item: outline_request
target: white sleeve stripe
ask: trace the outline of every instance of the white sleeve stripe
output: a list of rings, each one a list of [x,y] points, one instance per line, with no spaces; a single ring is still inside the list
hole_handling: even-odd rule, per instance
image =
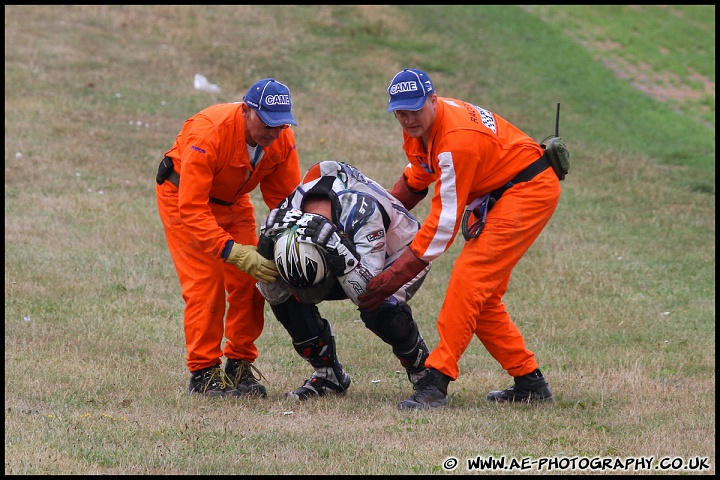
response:
[[[456,178],[452,155],[449,151],[438,154],[439,165],[441,169],[440,185],[441,211],[438,220],[438,228],[430,243],[424,256],[432,259],[436,258],[440,255],[447,249],[453,238],[453,234],[457,220],[457,201]]]

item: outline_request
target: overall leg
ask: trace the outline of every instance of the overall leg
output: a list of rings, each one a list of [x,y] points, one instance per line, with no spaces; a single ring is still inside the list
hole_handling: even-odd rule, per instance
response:
[[[225,264],[225,287],[228,293],[228,308],[225,326],[225,333],[227,340],[224,350],[227,361],[225,367],[225,371],[232,380],[237,395],[244,395],[266,397],[266,388],[260,382],[263,376],[254,364],[258,354],[255,342],[261,333],[264,326],[264,298],[256,287],[256,280],[233,265]]]
[[[556,208],[560,192],[559,183],[552,170],[548,169],[530,182],[518,184],[507,190],[488,215],[487,222],[481,235],[466,243],[456,261],[450,278],[447,293],[439,314],[437,325],[440,338],[439,345],[431,352],[425,364],[443,375],[442,380],[456,380],[459,374],[458,361],[476,333],[486,345],[491,345],[491,354],[505,365],[526,368],[534,364],[534,355],[524,347],[524,340],[503,307],[499,307],[513,269],[546,225]],[[486,303],[497,291],[497,298],[486,316],[484,312]]]
[[[509,274],[483,305],[477,324],[476,334],[489,352],[514,379],[514,385],[505,390],[493,391],[487,395],[488,400],[503,402],[521,402],[552,401],[552,395],[546,380],[539,368],[533,352],[527,349],[522,335],[510,317],[502,300],[510,280]],[[523,235],[518,241],[518,248],[525,252],[530,248],[550,219],[557,205],[557,197],[549,201],[533,189],[529,188],[527,192],[519,191],[522,195],[522,200],[510,202],[509,208],[516,208],[515,215],[524,226],[521,231]],[[556,184],[553,172],[545,171],[539,181],[545,181],[549,191]]]
[[[177,195],[175,187],[167,183],[157,187],[157,198],[160,217],[163,223],[169,250],[180,282],[182,295],[185,302],[184,317],[184,329],[187,355],[186,361],[191,374],[190,391],[211,396],[226,396],[231,386],[227,378],[219,367],[221,363],[224,315],[225,311],[225,290],[223,276],[223,262],[200,250],[192,237],[185,229],[180,221],[177,209]]]
[[[232,380],[235,394],[242,395],[266,397],[266,387],[259,382],[263,377],[254,364],[258,354],[255,342],[262,332],[264,325],[264,298],[256,287],[256,280],[232,264],[224,263],[225,288],[227,292],[227,313],[225,321],[225,335],[227,339],[224,349],[224,354],[227,359],[225,371]],[[220,205],[211,204],[219,225],[232,235],[234,241],[244,245],[257,245],[255,218],[248,198],[242,204],[229,207]]]
[[[538,368],[534,353],[526,348],[523,336],[508,314],[502,298],[506,291],[510,277],[508,277],[484,303],[477,322],[475,333],[493,358],[512,376],[520,376],[529,373]]]
[[[223,354],[229,359],[242,360],[252,363],[257,359],[258,353],[255,342],[260,335],[264,326],[264,299],[256,287],[256,280],[234,265],[225,263],[225,286],[227,294],[228,309],[226,318],[225,335],[227,339]],[[243,245],[257,245],[258,238],[256,232],[255,218],[248,200],[243,205],[228,207],[219,205],[213,208],[219,225],[232,235],[234,241]]]
[[[502,301],[508,282],[506,281],[485,303],[478,322],[476,334],[488,351],[514,379],[514,385],[505,390],[489,392],[487,399],[500,402],[515,402],[552,401],[552,396],[549,387],[544,377],[539,369],[533,352],[526,349],[524,340],[516,325],[511,320]]]

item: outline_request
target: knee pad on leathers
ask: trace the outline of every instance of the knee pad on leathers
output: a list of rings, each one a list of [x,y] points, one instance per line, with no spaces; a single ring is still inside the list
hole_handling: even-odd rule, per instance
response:
[[[321,316],[319,311],[316,305],[302,303],[293,297],[290,298],[278,305],[270,305],[275,316],[288,332],[294,342],[300,342],[313,337],[317,337],[325,327],[325,321]]]
[[[399,304],[388,308],[383,308],[370,312],[361,312],[361,317],[367,328],[392,347],[395,355],[409,372],[418,372],[424,370],[424,364],[429,352],[427,347],[412,316],[411,308],[406,304]]]

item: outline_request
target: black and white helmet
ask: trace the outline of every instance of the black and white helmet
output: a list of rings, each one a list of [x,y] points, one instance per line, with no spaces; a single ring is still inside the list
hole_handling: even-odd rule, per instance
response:
[[[280,234],[275,240],[274,255],[274,260],[281,277],[293,288],[304,288],[313,287],[323,282],[329,274],[328,268],[324,254],[320,248],[314,244],[298,241],[297,226],[293,226]]]

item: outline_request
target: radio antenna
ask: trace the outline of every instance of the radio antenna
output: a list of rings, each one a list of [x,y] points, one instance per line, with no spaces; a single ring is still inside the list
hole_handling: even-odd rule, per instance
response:
[[[555,136],[558,137],[559,137],[559,125],[560,107],[560,103],[557,104],[556,121],[556,125]]]

